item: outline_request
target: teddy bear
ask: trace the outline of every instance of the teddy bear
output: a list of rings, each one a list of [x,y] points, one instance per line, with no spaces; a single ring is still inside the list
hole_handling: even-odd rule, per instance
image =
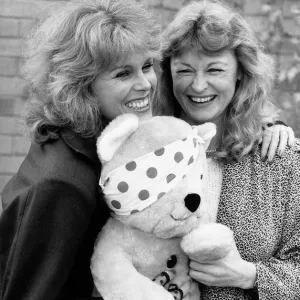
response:
[[[210,223],[216,218],[216,213],[205,196],[206,182],[206,156],[205,151],[216,132],[215,124],[209,123],[193,127],[184,121],[170,116],[156,116],[144,121],[132,114],[125,114],[116,118],[106,127],[97,141],[97,152],[102,165],[100,184],[105,200],[111,211],[111,216],[99,234],[94,249],[91,261],[91,269],[96,289],[105,300],[163,300],[182,299],[183,293],[179,287],[189,280],[188,255],[204,259],[214,259],[225,256],[234,242],[232,232],[223,225]],[[172,294],[163,287],[152,280],[158,276],[168,276],[167,269],[175,273],[174,280],[169,283],[173,290]],[[200,296],[198,285],[194,283],[190,287],[190,299],[199,300]]]

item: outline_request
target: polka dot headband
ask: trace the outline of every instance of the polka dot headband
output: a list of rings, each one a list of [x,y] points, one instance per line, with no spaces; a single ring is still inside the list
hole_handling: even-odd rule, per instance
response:
[[[107,204],[112,211],[119,215],[128,215],[142,210],[149,206],[160,198],[171,189],[187,174],[197,158],[201,147],[204,154],[203,139],[195,133],[181,140],[176,141],[161,148],[138,158],[114,170],[105,178],[100,178],[100,182]]]

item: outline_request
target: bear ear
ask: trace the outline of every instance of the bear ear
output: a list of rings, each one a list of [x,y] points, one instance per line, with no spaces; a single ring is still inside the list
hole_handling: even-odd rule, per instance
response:
[[[208,122],[201,125],[195,126],[198,135],[203,139],[205,143],[204,146],[205,150],[207,149],[210,143],[212,138],[216,135],[216,126],[214,123]]]
[[[103,163],[110,161],[113,157],[116,152],[119,148],[132,133],[137,129],[139,122],[138,116],[131,114],[124,114],[119,116],[108,124],[99,137],[97,141],[97,151],[100,161]]]

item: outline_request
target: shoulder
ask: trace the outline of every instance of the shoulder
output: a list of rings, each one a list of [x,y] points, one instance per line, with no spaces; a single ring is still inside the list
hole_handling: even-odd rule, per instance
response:
[[[288,161],[295,159],[300,156],[300,139],[296,138],[293,146],[291,147],[287,145],[285,149],[284,153],[281,157],[276,153],[275,157],[274,158],[274,162],[283,163],[285,164],[289,162]],[[248,156],[248,158],[257,160],[261,161],[261,145],[255,147],[253,151]],[[244,160],[247,161],[247,160],[248,159]]]
[[[274,163],[285,167],[289,166],[293,168],[293,167],[297,167],[300,168],[300,139],[296,138],[295,141],[294,145],[291,147],[287,146],[284,153],[281,158],[276,155],[276,156],[274,160]]]
[[[74,208],[79,207],[94,207],[97,197],[81,182],[68,176],[53,174],[47,174],[49,175],[38,178],[33,182],[25,186],[20,185],[20,181],[13,181],[13,189],[10,190],[6,189],[3,192],[3,197],[8,197],[11,202],[19,203],[19,205],[25,205],[26,208],[30,207],[35,208],[41,207],[50,208],[61,209],[70,207]]]
[[[95,164],[84,155],[78,151],[77,151],[64,142],[64,139],[61,138],[53,142],[47,143],[44,145],[34,145],[34,146],[28,155],[27,164],[28,168],[35,171],[39,174],[37,179],[43,179],[59,177],[66,180],[80,183],[86,187],[91,192],[95,192],[95,188],[98,188],[98,183],[100,171],[100,165]]]
[[[44,145],[32,145],[27,156],[16,173],[4,188],[2,194],[2,200],[4,208],[14,201],[14,205],[33,205],[36,207],[47,205],[51,202],[51,205],[63,205],[70,199],[74,203],[77,201],[85,204],[94,206],[96,200],[99,196],[98,177],[92,166],[83,161],[80,155],[73,154],[65,145],[56,144],[61,142],[55,142]]]
[[[291,147],[291,151],[295,152],[298,156],[300,153],[300,140],[299,138],[295,138],[295,142],[293,147]]]
[[[254,166],[258,170],[260,170],[266,174],[265,172],[273,176],[275,176],[276,180],[288,178],[294,173],[300,173],[300,140],[296,138],[293,147],[287,146],[282,156],[276,154],[272,162],[264,161],[261,158],[261,147],[257,147],[253,153],[246,159],[246,164]]]
[[[298,166],[300,170],[300,139],[296,138],[293,147],[287,146],[284,153],[281,157],[277,154],[272,162],[265,161],[261,159],[261,145],[256,146],[251,153],[244,157],[241,161],[225,164],[224,169],[227,170],[231,170],[237,172],[245,172],[245,170],[254,168],[258,170],[272,171],[272,170],[277,172],[280,170],[288,170],[297,166]]]

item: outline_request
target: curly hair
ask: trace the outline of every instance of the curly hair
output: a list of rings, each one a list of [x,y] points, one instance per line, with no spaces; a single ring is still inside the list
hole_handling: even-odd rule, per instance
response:
[[[215,155],[219,160],[228,162],[241,159],[252,150],[254,145],[258,143],[265,123],[273,121],[278,112],[269,100],[275,74],[273,59],[263,51],[263,47],[256,38],[254,32],[240,14],[221,1],[211,1],[202,0],[191,2],[179,11],[172,22],[168,25],[163,34],[164,45],[162,51],[161,72],[156,96],[153,104],[155,115],[171,115],[179,117],[182,108],[173,94],[173,85],[170,66],[171,58],[182,54],[187,49],[194,49],[206,55],[213,55],[225,50],[230,50],[234,54],[238,64],[238,68],[241,78],[237,83],[236,92],[225,112],[223,120],[223,128],[218,128],[222,135],[221,144]]]
[[[36,142],[42,143],[49,138],[57,138],[60,128],[68,128],[85,138],[97,136],[107,121],[101,114],[98,101],[92,92],[91,85],[96,76],[113,65],[120,59],[137,52],[144,52],[155,58],[160,58],[161,48],[161,28],[143,5],[133,0],[83,0],[85,1],[70,2],[58,11],[53,13],[36,27],[28,37],[25,50],[25,64],[24,71],[25,77],[30,83],[31,96],[24,117],[25,123],[31,135]]]

